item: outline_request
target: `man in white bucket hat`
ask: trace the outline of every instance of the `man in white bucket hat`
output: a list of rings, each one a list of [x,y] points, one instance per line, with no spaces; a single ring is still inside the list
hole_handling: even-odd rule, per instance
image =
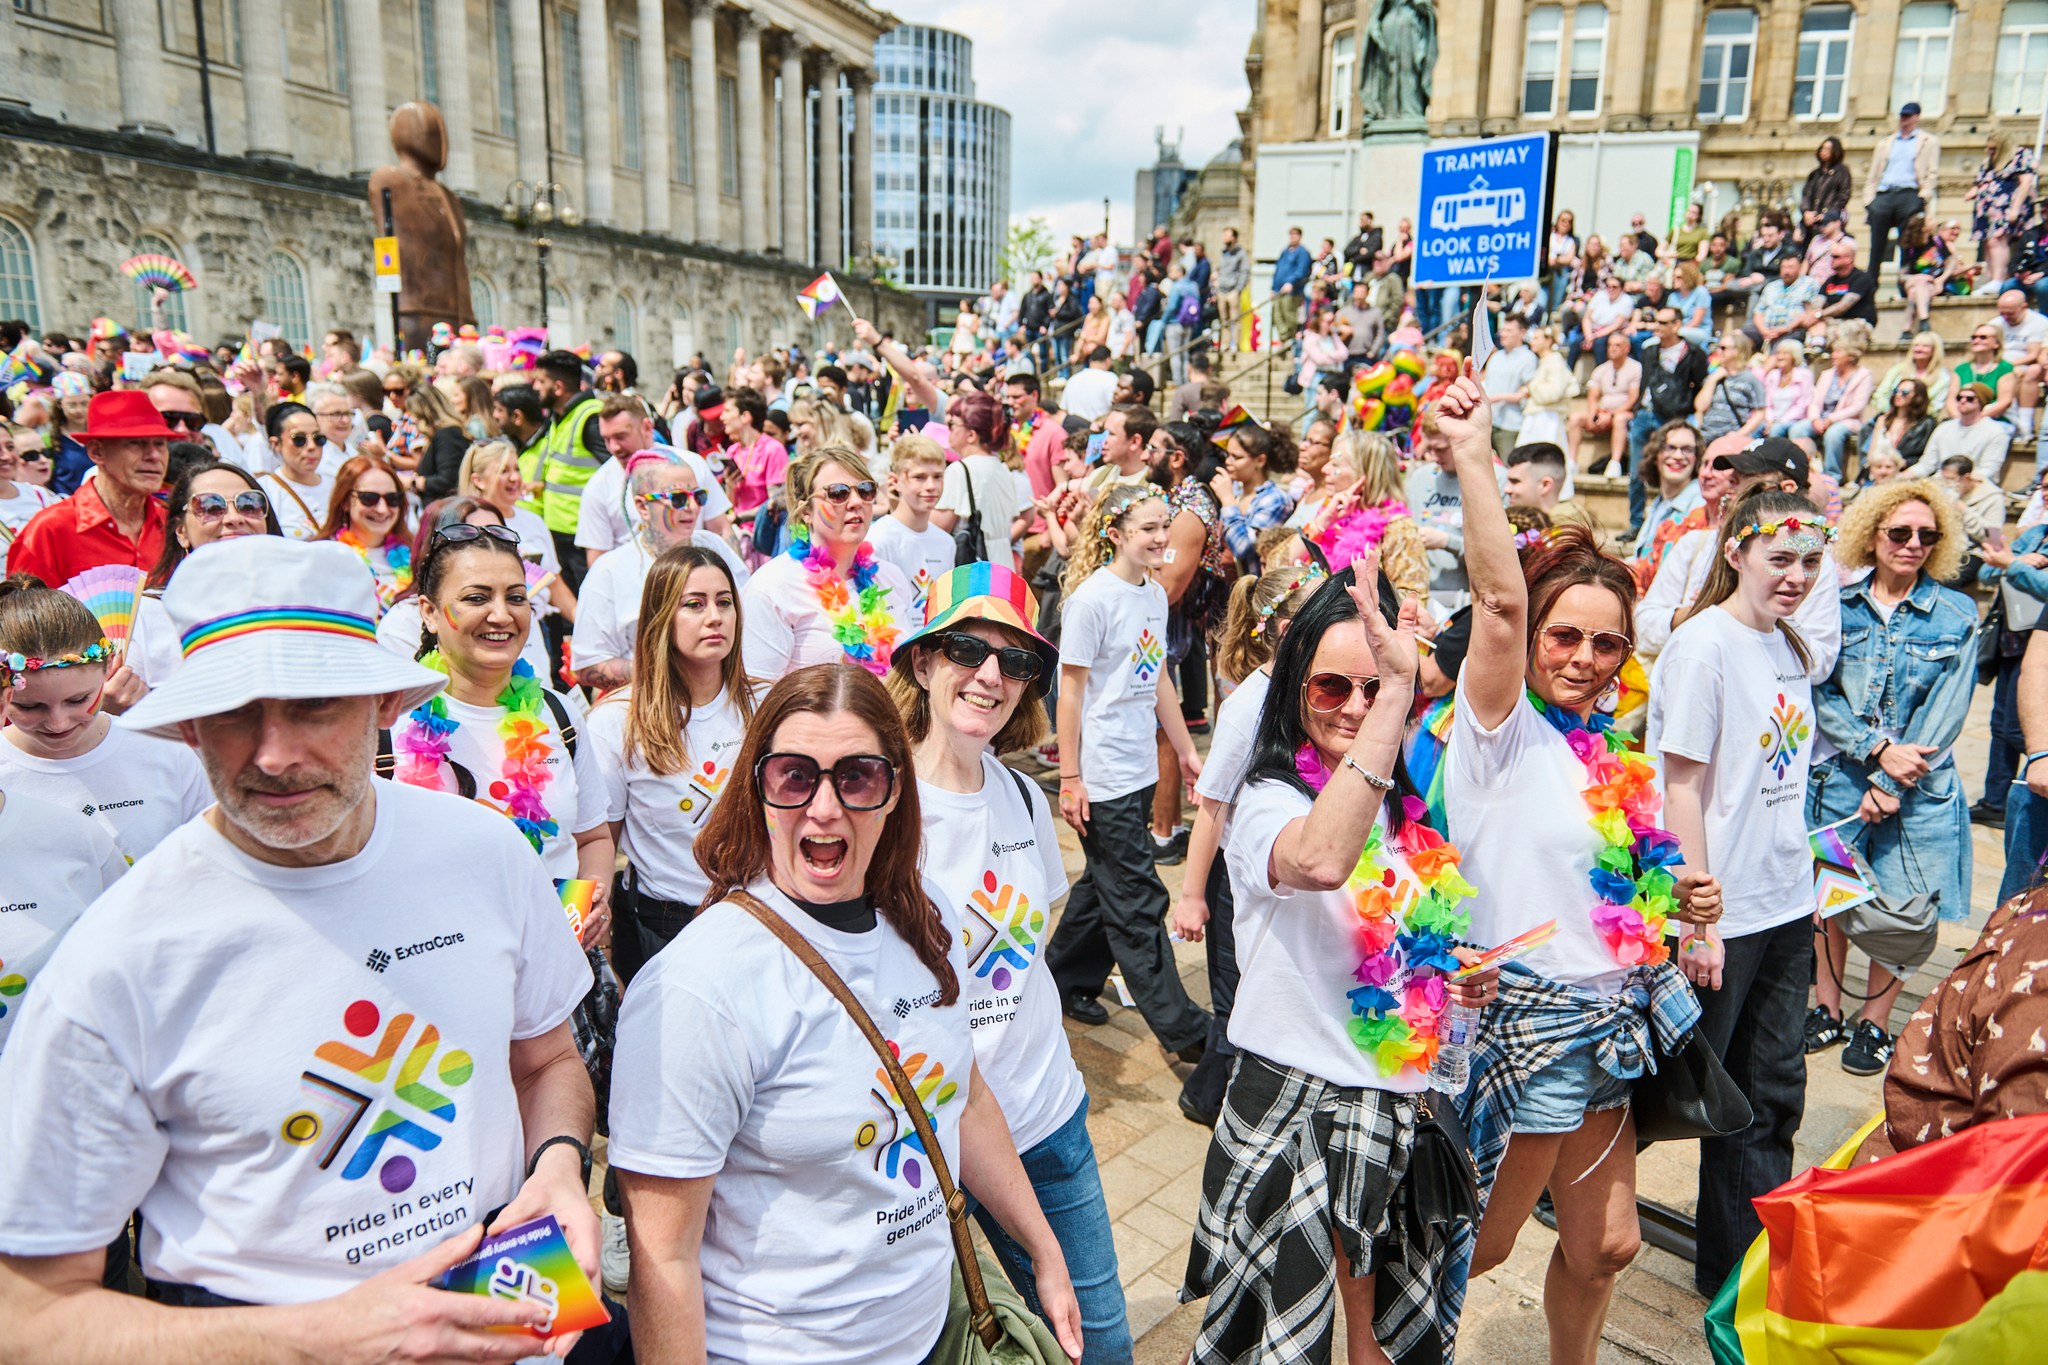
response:
[[[204,547],[183,565],[164,601],[186,656],[179,669],[119,723],[190,744],[200,755],[218,803],[171,835],[87,910],[35,982],[0,1060],[0,1337],[11,1360],[71,1365],[238,1361],[510,1360],[567,1350],[572,1340],[486,1330],[549,1320],[536,1304],[430,1289],[428,1281],[472,1252],[487,1218],[495,1230],[552,1213],[594,1278],[599,1234],[585,1191],[595,1102],[567,1020],[592,980],[554,889],[513,822],[470,801],[371,778],[377,732],[446,681],[377,644],[372,583],[346,547],[252,536]],[[139,1207],[151,1302],[100,1288],[103,1251]]]

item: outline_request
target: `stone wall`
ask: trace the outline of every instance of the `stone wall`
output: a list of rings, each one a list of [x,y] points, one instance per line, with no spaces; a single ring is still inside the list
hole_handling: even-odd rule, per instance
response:
[[[98,314],[133,321],[134,287],[116,270],[144,233],[171,241],[202,284],[186,301],[191,331],[206,341],[235,335],[266,314],[265,264],[275,251],[286,253],[304,269],[312,333],[339,326],[372,337],[377,308],[389,305],[370,291],[371,219],[364,181],[282,165],[218,156],[154,138],[85,130],[0,110],[0,215],[24,231],[31,242],[43,326],[80,332]],[[631,347],[646,371],[657,372],[677,355],[699,348],[718,363],[734,344],[751,350],[798,340],[810,349],[851,344],[850,316],[840,307],[815,326],[799,311],[794,294],[816,271],[772,258],[611,229],[556,227],[548,267],[548,282],[567,296],[569,317],[549,319],[558,340],[614,346],[622,298],[632,321]],[[483,203],[467,200],[471,274],[496,294],[496,321],[508,326],[538,324],[541,299],[535,245]],[[842,280],[862,313],[903,338],[922,335],[924,307],[911,296]]]

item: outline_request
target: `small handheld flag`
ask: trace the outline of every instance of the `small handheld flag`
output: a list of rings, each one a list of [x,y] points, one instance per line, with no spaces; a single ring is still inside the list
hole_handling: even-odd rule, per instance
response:
[[[843,300],[843,293],[828,270],[797,293],[799,302],[807,316],[814,320],[820,317],[834,304]]]
[[[1496,349],[1491,319],[1482,290],[1480,299],[1475,306],[1471,329],[1472,336],[1471,351],[1472,366],[1475,373],[1482,372],[1487,362]]]
[[[1847,820],[1809,832],[1809,842],[1814,860],[1814,893],[1816,910],[1824,918],[1876,899],[1878,891],[1858,867],[1855,852],[1840,833]]]
[[[196,278],[187,266],[173,257],[159,253],[146,253],[131,257],[121,263],[119,268],[122,273],[135,282],[151,289],[162,288],[173,294],[194,291],[199,287]]]
[[[1212,436],[1213,443],[1219,447],[1226,447],[1231,436],[1246,427],[1259,425],[1241,405],[1233,405],[1223,416]]]

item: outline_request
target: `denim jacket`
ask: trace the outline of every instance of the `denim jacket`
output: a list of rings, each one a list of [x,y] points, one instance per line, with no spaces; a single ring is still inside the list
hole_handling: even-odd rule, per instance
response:
[[[1923,575],[1908,596],[1896,606],[1888,622],[1870,600],[1871,576],[1841,588],[1841,649],[1833,672],[1814,692],[1820,729],[1840,750],[1858,762],[1872,765],[1871,782],[1893,796],[1900,794],[1895,779],[1871,762],[1872,751],[1887,737],[1944,751],[1956,741],[1964,724],[1976,678],[1975,638],[1979,617],[1972,599]]]
[[[1980,583],[1996,588],[2002,581],[2009,582],[2015,590],[2025,595],[2048,601],[2048,571],[2016,562],[2003,570],[1988,564],[1981,565],[1977,576]],[[2017,556],[2044,551],[2044,542],[2048,542],[2048,522],[2027,528],[2011,544],[2012,553]]]

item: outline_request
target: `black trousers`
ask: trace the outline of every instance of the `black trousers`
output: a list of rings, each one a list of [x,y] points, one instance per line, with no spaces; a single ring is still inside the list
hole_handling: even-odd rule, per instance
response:
[[[1923,212],[1925,201],[1916,189],[1891,189],[1881,191],[1873,198],[1867,208],[1870,242],[1869,270],[1875,275],[1883,262],[1891,257],[1890,238],[1913,217]]]
[[[637,890],[637,871],[630,865],[614,876],[612,898],[613,930],[610,960],[623,990],[640,970],[695,918],[699,908],[680,901],[668,901],[646,896]]]
[[[1184,1084],[1181,1096],[1187,1107],[1213,1119],[1220,1114],[1235,1052],[1226,1035],[1240,978],[1234,939],[1234,899],[1223,851],[1219,848],[1206,882],[1205,897],[1211,915],[1203,937],[1211,996],[1211,1018],[1206,1051]]]
[[[1793,1140],[1803,1116],[1806,1082],[1803,1019],[1815,967],[1812,919],[1804,915],[1776,928],[1727,940],[1721,989],[1697,989],[1703,1012],[1698,1026],[1752,1106],[1755,1120],[1747,1130],[1729,1137],[1701,1140],[1695,1283],[1709,1297],[1719,1290],[1762,1228],[1751,1201],[1781,1185],[1793,1175]]]
[[[1150,828],[1154,784],[1110,801],[1091,802],[1087,831],[1080,839],[1088,865],[1071,892],[1060,922],[1047,945],[1046,962],[1062,994],[1100,995],[1111,969],[1120,969],[1133,1001],[1162,1045],[1171,1051],[1206,1041],[1210,1018],[1189,998],[1179,978],[1164,922],[1169,906],[1168,894],[1155,869]]]

